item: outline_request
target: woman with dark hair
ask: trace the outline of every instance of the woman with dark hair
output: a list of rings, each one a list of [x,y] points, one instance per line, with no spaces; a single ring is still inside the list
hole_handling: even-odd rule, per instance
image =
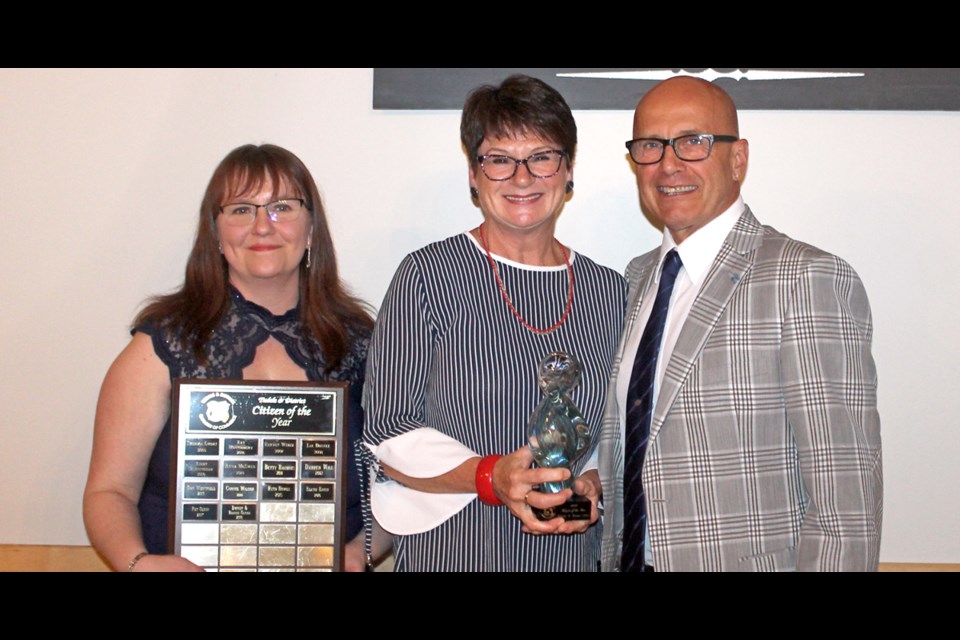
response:
[[[570,489],[554,494],[537,491],[538,484],[569,479],[567,469],[533,468],[526,432],[527,421],[542,398],[537,379],[538,362],[549,352],[566,351],[581,361],[582,382],[570,396],[594,431],[600,426],[608,377],[623,320],[626,290],[622,277],[558,242],[554,236],[557,219],[573,188],[573,164],[577,139],[575,119],[561,95],[542,81],[526,76],[512,76],[498,86],[482,86],[469,95],[462,114],[461,138],[468,155],[470,192],[484,217],[479,227],[409,254],[399,267],[380,311],[371,344],[365,390],[365,441],[379,462],[380,475],[372,490],[372,511],[383,528],[394,534],[395,570],[512,571],[597,570],[600,527],[595,526],[600,483],[588,455],[575,466],[573,491],[590,498],[590,520],[538,520],[530,507],[556,507],[573,495]]]
[[[180,291],[153,299],[135,319],[132,340],[113,363],[104,380],[97,408],[93,452],[84,499],[84,519],[92,544],[116,570],[199,570],[190,560],[167,554],[167,528],[170,461],[171,380],[178,378],[338,381],[348,382],[350,442],[359,440],[363,417],[359,404],[372,319],[364,305],[349,294],[339,278],[334,248],[316,182],[301,161],[291,152],[273,145],[246,145],[233,150],[217,167],[204,194],[197,234]],[[348,501],[346,567],[359,570],[364,566],[358,481],[348,483]]]

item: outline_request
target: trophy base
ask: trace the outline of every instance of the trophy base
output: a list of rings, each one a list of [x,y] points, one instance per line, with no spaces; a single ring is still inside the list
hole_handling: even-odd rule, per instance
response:
[[[531,508],[537,518],[541,521],[546,521],[557,517],[561,517],[568,521],[589,520],[591,515],[591,502],[586,496],[578,495],[574,495],[566,502],[557,506],[544,509],[540,509],[531,506]]]

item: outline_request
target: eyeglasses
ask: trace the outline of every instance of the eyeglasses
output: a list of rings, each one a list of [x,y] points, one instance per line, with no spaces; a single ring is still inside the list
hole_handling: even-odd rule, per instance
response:
[[[639,138],[625,142],[632,160],[639,165],[646,165],[659,163],[663,157],[667,146],[672,146],[676,155],[680,160],[690,162],[704,161],[710,156],[713,144],[717,142],[735,142],[739,140],[737,136],[704,134],[690,134],[671,139],[653,138]]]
[[[535,153],[522,160],[500,154],[488,154],[476,156],[484,176],[493,181],[503,181],[513,178],[521,164],[525,165],[528,171],[534,178],[543,179],[552,177],[559,172],[563,158],[566,154],[561,150],[553,149]]]
[[[228,204],[220,207],[220,211],[225,217],[226,223],[232,226],[245,226],[253,224],[260,208],[264,208],[270,220],[275,223],[290,222],[298,219],[304,208],[305,200],[297,198],[288,198],[261,205],[241,202]]]

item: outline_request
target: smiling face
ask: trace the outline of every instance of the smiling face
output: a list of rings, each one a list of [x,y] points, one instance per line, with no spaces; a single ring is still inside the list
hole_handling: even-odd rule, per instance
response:
[[[310,240],[310,212],[304,208],[297,219],[285,222],[272,222],[265,209],[259,208],[252,224],[236,226],[228,224],[225,213],[218,215],[216,221],[222,251],[228,265],[229,281],[248,297],[252,291],[260,289],[265,285],[283,288],[291,287],[295,290],[299,283],[299,269]],[[285,198],[303,198],[284,183],[276,190],[268,179],[253,192],[241,193],[229,193],[220,206],[239,202],[261,205]]]
[[[695,162],[679,161],[672,148],[665,149],[663,160],[656,164],[636,166],[641,203],[645,211],[657,218],[671,233],[677,245],[721,214],[735,202],[740,193],[740,181],[747,170],[748,146],[746,139],[731,143],[715,142],[710,156],[706,160]],[[723,91],[705,81],[683,77],[663,82],[647,93],[638,105],[635,115],[633,138],[652,137],[670,139],[687,134],[738,135],[736,111],[732,101]]]
[[[480,207],[484,214],[486,223],[502,233],[514,234],[546,229],[552,237],[553,226],[565,200],[567,182],[572,180],[573,173],[566,156],[561,162],[560,170],[550,178],[537,178],[532,176],[525,165],[518,166],[515,175],[508,180],[498,181],[491,180],[485,176],[478,163],[472,162],[470,172],[470,185],[477,190]],[[535,136],[506,137],[484,138],[478,150],[478,155],[499,154],[522,160],[538,152],[558,149],[559,145]]]

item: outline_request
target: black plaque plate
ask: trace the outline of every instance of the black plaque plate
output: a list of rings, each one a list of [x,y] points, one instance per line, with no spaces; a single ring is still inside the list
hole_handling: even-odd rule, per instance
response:
[[[219,485],[215,482],[185,482],[183,494],[184,499],[193,500],[205,500],[218,499],[219,495],[218,489]]]
[[[257,484],[248,482],[225,482],[223,485],[223,499],[231,501],[250,500],[257,500]]]
[[[336,476],[336,464],[332,461],[324,461],[305,460],[301,462],[301,477],[305,479],[334,479]]]
[[[302,457],[334,457],[336,454],[336,449],[335,442],[326,439],[324,440],[304,440],[302,443]]]
[[[220,440],[215,438],[187,438],[185,445],[185,454],[189,456],[218,456],[220,452]]]
[[[558,517],[562,517],[566,520],[570,521],[577,520],[589,520],[591,516],[591,501],[585,496],[575,495],[559,506],[545,509],[531,508],[537,518],[542,521],[546,521]]]
[[[256,455],[259,453],[259,440],[254,438],[225,438],[225,455],[231,456]]]
[[[262,499],[266,501],[283,501],[296,499],[296,483],[285,483],[267,482],[263,484]]]
[[[286,383],[245,381],[175,380],[173,406],[175,414],[171,466],[171,549],[209,570],[329,571],[342,569],[342,550],[345,521],[346,480],[344,454],[346,391],[346,383]]]
[[[263,454],[266,456],[295,456],[297,453],[297,440],[293,439],[265,439],[263,445]]]

